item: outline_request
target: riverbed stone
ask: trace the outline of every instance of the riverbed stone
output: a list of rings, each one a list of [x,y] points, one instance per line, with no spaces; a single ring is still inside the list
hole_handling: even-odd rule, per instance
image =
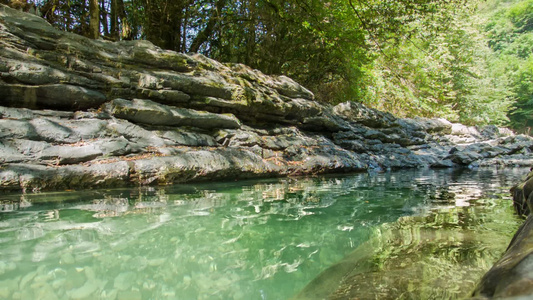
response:
[[[60,264],[70,265],[71,264],[75,263],[75,260],[72,254],[68,252],[66,253],[64,253],[60,258]]]
[[[11,290],[6,286],[0,286],[0,298],[4,299],[8,299],[11,294]]]
[[[119,291],[116,289],[112,289],[114,290],[103,290],[100,295],[100,299],[109,300],[114,300],[117,298],[118,294]]]
[[[121,273],[115,278],[114,283],[114,288],[115,288],[121,291],[127,290],[129,288],[133,285],[137,277],[137,275],[133,272],[124,272],[126,273]]]
[[[87,280],[81,287],[68,291],[67,290],[67,295],[72,299],[83,299],[87,298],[97,291],[99,288],[102,282],[98,280]]]
[[[118,300],[141,300],[142,298],[142,294],[140,291],[136,290],[129,290],[127,291],[119,291],[117,297]]]
[[[23,277],[22,277],[19,284],[19,288],[20,290],[24,290],[25,287],[32,281],[34,277],[38,274],[37,271],[33,271],[28,273]]]
[[[494,265],[482,279],[480,284],[475,288],[474,297],[480,298],[485,297],[487,298],[508,299],[516,297],[520,299],[525,299],[533,294],[533,275],[531,271],[533,267],[533,217],[529,216],[515,235],[503,257]]]

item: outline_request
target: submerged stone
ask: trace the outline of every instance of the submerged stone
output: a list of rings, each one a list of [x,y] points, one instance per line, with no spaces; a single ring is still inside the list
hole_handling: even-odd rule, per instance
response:
[[[71,298],[74,299],[82,299],[87,298],[97,291],[99,288],[101,284],[101,282],[97,280],[88,280],[84,285],[76,289],[70,290],[72,291],[67,291],[67,295]]]
[[[114,288],[115,288],[121,291],[124,291],[130,288],[134,283],[137,277],[136,273],[132,272],[124,272],[126,273],[121,273],[115,278],[114,283]]]

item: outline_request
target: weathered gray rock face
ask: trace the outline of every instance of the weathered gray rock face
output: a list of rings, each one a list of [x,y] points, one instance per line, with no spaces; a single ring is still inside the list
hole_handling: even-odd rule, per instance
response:
[[[516,210],[519,215],[526,217],[526,219],[513,238],[502,258],[486,273],[477,287],[473,295],[475,299],[529,299],[533,298],[533,217],[530,213],[533,206],[533,172],[530,172],[524,182],[515,186],[511,189],[514,205]]]
[[[367,108],[357,102],[347,102],[334,107],[317,103],[309,90],[285,76],[269,76],[240,64],[223,64],[198,54],[189,55],[163,50],[146,41],[124,41],[115,43],[99,40],[90,40],[77,35],[56,30],[42,19],[0,5],[0,190],[31,190],[105,187],[138,184],[167,184],[197,180],[357,171],[380,171],[395,168],[513,165],[531,165],[532,138],[491,127],[477,128],[454,124],[442,119],[398,119],[390,114]]]

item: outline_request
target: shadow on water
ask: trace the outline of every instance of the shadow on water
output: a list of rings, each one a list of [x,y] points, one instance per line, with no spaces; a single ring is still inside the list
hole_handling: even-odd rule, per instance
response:
[[[369,175],[365,174],[295,178],[108,190],[97,190],[34,194],[7,194],[0,197],[0,298],[13,299],[95,299],[286,299],[297,294],[300,299],[402,299],[457,298],[468,293],[482,273],[488,269],[504,250],[519,222],[514,216],[508,197],[508,188],[528,171],[521,169],[501,170],[416,170]]]

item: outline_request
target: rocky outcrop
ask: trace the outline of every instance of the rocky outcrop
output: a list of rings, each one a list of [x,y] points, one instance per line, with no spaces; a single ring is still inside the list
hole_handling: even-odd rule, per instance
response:
[[[517,185],[512,188],[513,200],[514,206],[518,214],[525,217],[526,219],[512,239],[506,251],[502,257],[485,275],[481,280],[474,293],[474,299],[530,299],[533,295],[533,217],[530,213],[533,205],[533,172],[530,172],[523,183]]]
[[[480,128],[463,126],[440,119],[399,119],[390,114],[367,108],[355,101],[332,106],[317,103],[310,91],[285,76],[268,76],[241,64],[223,64],[198,54],[184,54],[163,50],[146,41],[123,41],[114,43],[101,40],[91,40],[55,29],[39,17],[0,6],[0,190],[34,190],[88,188],[145,184],[167,184],[206,179],[223,179],[356,171],[379,171],[396,168],[514,165],[532,165],[533,139],[492,126]]]

